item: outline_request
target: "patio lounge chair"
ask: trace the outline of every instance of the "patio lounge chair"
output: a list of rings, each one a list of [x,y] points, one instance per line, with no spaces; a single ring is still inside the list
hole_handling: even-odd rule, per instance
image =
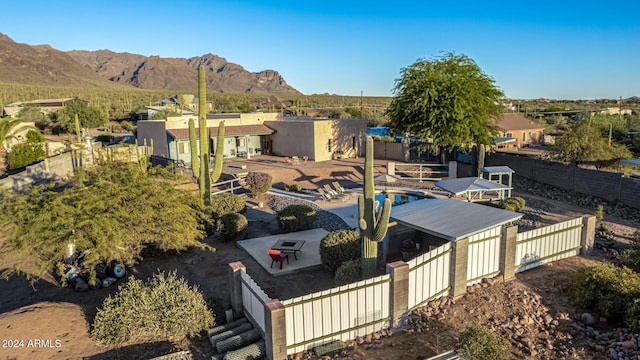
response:
[[[342,196],[342,194],[331,188],[332,187],[328,184],[325,184],[323,187],[325,192],[329,194],[333,197],[335,197],[337,198]]]
[[[323,189],[320,188],[316,190],[318,191],[318,192],[321,196],[323,200],[327,201],[331,201],[333,198],[330,194],[326,193]]]
[[[346,190],[336,181],[333,181],[332,184],[338,194],[354,196],[356,194],[352,191]]]
[[[272,261],[270,267],[271,269],[274,262],[279,262],[280,264],[280,269],[282,269],[282,266],[285,259],[289,264],[288,255],[289,254],[282,254],[280,250],[274,250],[268,249],[267,252],[270,257],[271,257]]]

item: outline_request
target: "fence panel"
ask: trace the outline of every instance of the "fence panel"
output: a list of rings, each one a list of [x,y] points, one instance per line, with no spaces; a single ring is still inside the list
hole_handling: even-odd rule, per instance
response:
[[[341,340],[345,341],[389,327],[391,318],[390,301],[390,274],[377,277],[331,289],[283,301],[285,308],[287,354],[293,354],[335,340]]]
[[[546,263],[580,254],[581,245],[582,217],[574,219],[544,227],[517,234],[516,245],[516,272],[522,272]]]
[[[499,274],[500,256],[501,227],[496,227],[469,237],[468,245],[467,280],[467,285],[471,285],[479,282],[484,278],[490,278]]]
[[[414,309],[423,305],[429,301],[448,294],[450,287],[450,265],[452,249],[452,243],[449,242],[414,259],[408,261],[409,269],[409,294],[408,305],[409,309]]]
[[[251,318],[256,325],[260,328],[263,333],[265,332],[265,313],[264,302],[270,299],[258,285],[253,280],[246,272],[242,271],[241,274],[243,307],[246,315]]]

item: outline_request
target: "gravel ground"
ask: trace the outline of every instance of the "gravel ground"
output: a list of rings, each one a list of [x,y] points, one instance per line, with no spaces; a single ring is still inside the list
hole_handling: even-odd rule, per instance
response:
[[[316,219],[314,225],[318,228],[322,228],[330,232],[338,230],[350,230],[351,228],[342,218],[328,211],[322,209],[317,205],[312,202],[305,200],[287,196],[273,195],[268,202],[269,207],[274,211],[278,212],[290,205],[306,205],[316,210]]]

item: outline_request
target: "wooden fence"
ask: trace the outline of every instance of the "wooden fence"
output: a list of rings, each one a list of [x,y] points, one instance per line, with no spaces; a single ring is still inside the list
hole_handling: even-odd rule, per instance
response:
[[[448,295],[451,287],[450,270],[451,263],[452,243],[446,243],[446,244],[436,248],[407,262],[409,266],[409,271],[408,308],[413,309],[417,308],[434,299]]]
[[[242,301],[245,315],[251,319],[255,325],[257,325],[264,334],[265,332],[265,315],[264,302],[270,299],[246,272],[241,272],[242,296]]]
[[[536,267],[546,263],[577,255],[580,253],[581,248],[582,218],[576,218],[574,219],[533,230],[517,234],[516,245],[516,272],[522,272]]]
[[[372,333],[389,327],[391,322],[390,307],[390,277],[389,274],[319,292],[283,301],[282,304],[285,308],[287,354],[293,354],[324,343],[338,339],[345,340]]]

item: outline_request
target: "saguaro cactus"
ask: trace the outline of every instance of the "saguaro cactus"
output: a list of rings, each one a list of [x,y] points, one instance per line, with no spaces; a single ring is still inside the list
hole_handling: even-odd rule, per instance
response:
[[[211,179],[209,175],[209,162],[210,158],[209,143],[209,132],[207,127],[206,112],[206,90],[205,71],[204,66],[200,65],[199,70],[199,89],[198,93],[199,99],[199,129],[200,151],[200,170],[199,185],[201,197],[203,198],[205,205],[209,205],[211,200]]]
[[[77,114],[75,114],[74,118],[76,135],[77,137],[77,143],[80,144],[82,143],[81,135],[80,122]]]
[[[197,140],[195,128],[195,122],[193,118],[188,119],[189,132],[189,136],[191,157],[191,165],[194,178],[198,178],[200,169],[200,164],[198,158],[198,153]]]
[[[216,147],[215,160],[213,171],[211,175],[211,180],[214,184],[220,177],[222,172],[224,152],[224,140],[225,126],[224,121],[220,121],[218,128],[217,141]]]
[[[380,210],[376,209],[375,202],[375,191],[373,175],[374,160],[373,155],[373,139],[367,135],[366,143],[364,184],[363,195],[359,195],[358,202],[359,226],[362,238],[362,274],[365,279],[374,276],[376,272],[377,252],[379,242],[383,240],[386,235],[388,227],[391,208],[391,203],[389,199],[385,199]]]

